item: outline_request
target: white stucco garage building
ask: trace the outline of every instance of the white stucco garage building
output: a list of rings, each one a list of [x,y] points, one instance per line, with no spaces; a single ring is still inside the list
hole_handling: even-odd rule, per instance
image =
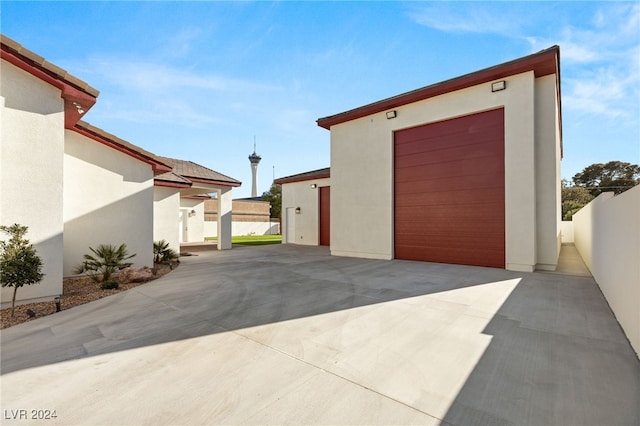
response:
[[[555,269],[560,249],[560,162],[562,154],[559,46],[544,51],[318,120],[318,125],[331,131],[331,153],[330,184],[330,247],[332,255],[385,259],[394,258],[498,267],[513,270]],[[283,178],[283,230],[296,229],[301,221],[309,229],[320,229],[320,184],[313,188],[309,181],[288,182]],[[293,226],[287,210],[300,208]],[[285,242],[294,242],[285,236]]]

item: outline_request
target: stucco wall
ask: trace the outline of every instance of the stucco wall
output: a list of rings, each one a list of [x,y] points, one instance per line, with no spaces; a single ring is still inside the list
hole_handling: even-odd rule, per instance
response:
[[[573,216],[574,236],[575,245],[599,286],[635,351],[640,355],[640,191],[640,185],[615,197],[611,193],[603,193]]]
[[[571,221],[562,221],[561,223],[561,227],[562,243],[574,243],[574,233],[573,222]]]
[[[158,241],[163,240],[169,243],[170,248],[179,253],[180,248],[179,235],[180,219],[179,215],[180,203],[180,196],[179,189],[175,188],[154,186],[154,193],[153,224],[153,240]]]
[[[180,198],[180,209],[183,215],[187,214],[188,228],[185,235],[183,228],[183,242],[203,242],[205,237],[204,232],[204,200],[198,199]],[[186,234],[186,240],[184,237]]]
[[[240,199],[232,201],[232,218],[233,222],[270,222],[270,205],[268,201],[257,201]],[[211,199],[204,202],[205,214],[205,222],[210,221],[217,221],[218,199]]]
[[[536,169],[535,173],[536,185],[536,220],[537,256],[536,269],[555,271],[562,241],[560,225],[561,219],[561,175],[560,166],[561,150],[559,133],[558,110],[556,91],[556,75],[551,75],[535,79],[535,153]]]
[[[536,267],[538,253],[547,250],[557,253],[557,225],[549,225],[550,220],[536,218],[536,203],[547,196],[556,199],[555,189],[536,191],[536,158],[535,137],[536,85],[533,72],[527,72],[506,78],[508,89],[492,93],[490,82],[396,108],[397,118],[388,120],[383,112],[336,125],[331,127],[331,171],[332,175],[331,252],[336,255],[389,259],[393,257],[393,131],[501,107],[505,108],[505,145],[506,269],[530,271]],[[550,136],[554,123],[546,116],[540,119],[545,129],[544,137],[538,138],[538,143],[547,145],[539,151],[546,158],[556,150],[556,139]],[[545,96],[540,102],[553,102],[550,106],[540,103],[538,109],[555,108],[556,100],[549,97],[548,81],[540,82],[538,91]],[[553,233],[553,245],[546,241],[537,241],[537,234]],[[548,225],[553,229],[536,229]],[[558,167],[554,162],[552,168]],[[547,203],[553,205],[555,200]]]
[[[283,243],[292,242],[302,245],[319,245],[319,187],[330,186],[330,179],[326,178],[290,183],[282,185],[282,225]],[[296,214],[286,215],[287,209],[295,209],[300,206],[300,213]],[[333,188],[332,189],[331,201],[332,203],[332,211],[334,207]],[[318,186],[315,189],[311,188],[312,183]],[[293,219],[293,223],[287,223]],[[333,210],[331,214],[333,221]],[[292,231],[293,235],[289,235]]]
[[[51,299],[62,293],[63,203],[64,107],[59,90],[4,61],[0,61],[0,224],[7,225],[18,223],[29,227],[27,237],[43,261],[44,279],[38,284],[23,287],[17,291],[17,300],[21,303]],[[2,289],[1,298],[3,308],[11,301],[12,289]]]
[[[260,235],[275,235],[280,233],[279,222],[234,222],[232,224],[232,235],[235,236]],[[217,221],[204,221],[204,233],[205,237],[217,237],[218,227]]]
[[[73,275],[73,270],[82,260],[82,255],[89,252],[89,246],[94,248],[100,244],[118,245],[125,243],[130,253],[137,253],[132,261],[136,267],[151,266],[153,261],[153,174],[151,166],[107,146],[87,138],[68,129],[65,133],[64,167],[64,275]]]

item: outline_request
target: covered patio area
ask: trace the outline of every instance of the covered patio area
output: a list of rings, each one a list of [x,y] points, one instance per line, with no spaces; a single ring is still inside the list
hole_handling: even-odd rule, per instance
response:
[[[232,189],[241,185],[240,181],[193,162],[164,157],[161,158],[172,167],[172,171],[155,177],[154,182],[154,241],[163,239],[168,242],[173,249],[178,251],[182,243],[204,243],[204,204],[205,200],[215,199],[220,213],[217,225],[217,249],[224,250],[232,248],[231,238],[232,234]]]

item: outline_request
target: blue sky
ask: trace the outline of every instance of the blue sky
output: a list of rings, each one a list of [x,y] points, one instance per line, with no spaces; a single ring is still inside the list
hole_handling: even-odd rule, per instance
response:
[[[274,174],[278,177],[329,166],[329,131],[316,126],[317,119],[536,52],[560,44],[564,143],[563,176],[568,179],[591,163],[619,160],[640,164],[640,4],[636,2],[166,2],[17,2],[1,1],[1,32],[101,91],[97,104],[84,116],[86,121],[159,155],[191,160],[243,181],[243,186],[234,191],[236,197],[250,196],[251,174],[248,156],[253,150],[254,136],[262,159],[259,169],[259,193],[268,190]]]

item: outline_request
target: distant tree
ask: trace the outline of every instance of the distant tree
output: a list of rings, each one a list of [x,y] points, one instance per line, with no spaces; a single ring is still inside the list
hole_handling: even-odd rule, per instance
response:
[[[272,184],[269,191],[262,193],[262,200],[270,202],[271,210],[271,218],[281,218],[282,198],[282,186],[277,184]]]
[[[18,288],[24,285],[30,285],[40,282],[44,276],[42,272],[42,261],[32,244],[24,237],[29,227],[16,224],[9,226],[0,226],[0,230],[6,232],[12,237],[7,241],[0,241],[0,281],[2,287],[13,287],[12,307],[11,316],[14,317],[16,296]]]
[[[562,219],[566,221],[572,220],[572,216],[583,207],[595,198],[586,188],[578,186],[570,186],[568,181],[563,180],[561,193],[562,201]]]
[[[619,194],[627,190],[640,183],[640,166],[620,161],[611,161],[605,164],[599,163],[593,164],[587,167],[582,171],[573,176],[573,181],[575,185],[585,188],[595,197],[604,192],[610,191]]]

